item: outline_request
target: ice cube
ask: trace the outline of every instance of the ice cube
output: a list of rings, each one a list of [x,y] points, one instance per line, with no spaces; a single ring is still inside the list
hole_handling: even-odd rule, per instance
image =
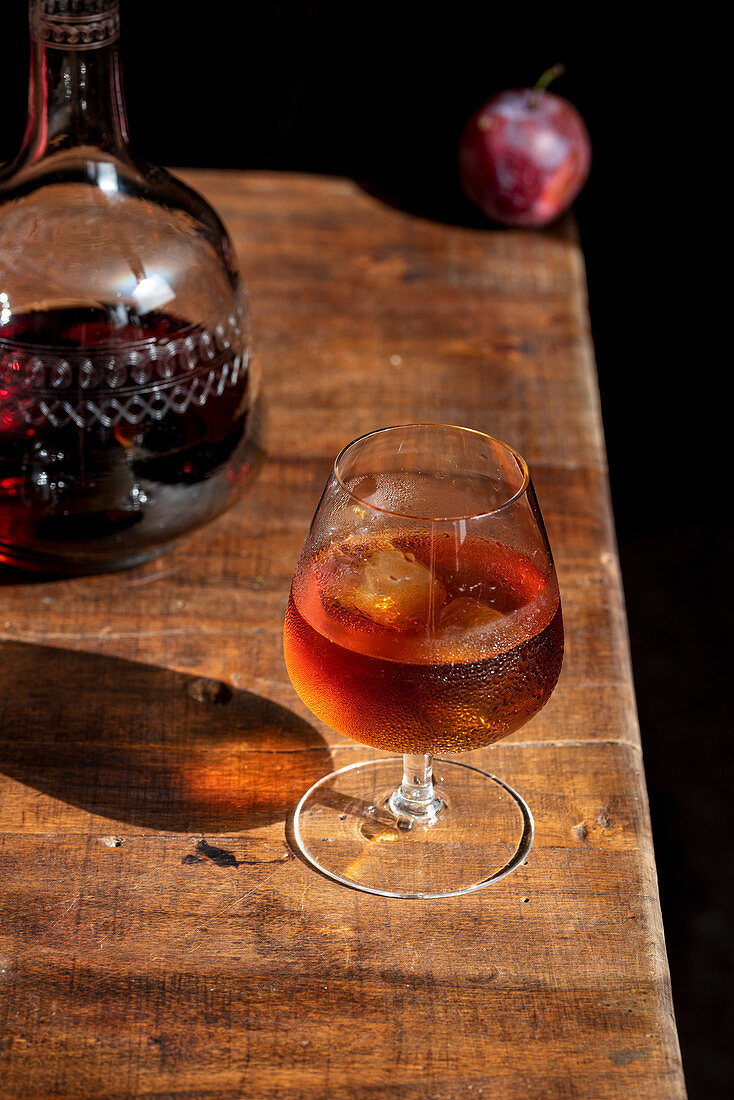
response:
[[[439,620],[439,626],[440,630],[461,631],[469,631],[487,626],[502,617],[502,613],[485,602],[473,597],[459,597],[442,608]]]
[[[432,612],[436,615],[445,601],[446,593],[444,586],[413,554],[392,548],[377,551],[365,558],[342,576],[337,597],[342,604],[353,608],[372,621],[382,626],[400,629],[414,629],[427,624]]]

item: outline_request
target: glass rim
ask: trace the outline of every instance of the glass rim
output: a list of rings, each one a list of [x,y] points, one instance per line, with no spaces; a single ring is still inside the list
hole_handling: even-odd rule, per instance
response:
[[[496,515],[514,503],[522,496],[526,494],[530,483],[530,474],[527,462],[517,450],[503,441],[482,431],[458,425],[436,422],[417,422],[392,425],[366,432],[345,445],[338,454],[334,462],[333,475],[343,491],[361,506],[369,509],[373,512],[404,519],[440,522],[481,519]],[[358,444],[368,439],[400,430],[431,428],[446,429],[466,435],[478,437],[498,445],[514,457],[517,462],[522,475],[521,484],[513,494],[495,508],[473,513],[466,513],[454,516],[434,516],[410,515],[403,512],[382,508],[363,499],[346,485],[339,465],[350,450]]]

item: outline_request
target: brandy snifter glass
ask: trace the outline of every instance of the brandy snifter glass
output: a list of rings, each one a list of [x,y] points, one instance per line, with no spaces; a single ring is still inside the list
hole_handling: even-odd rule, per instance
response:
[[[386,896],[435,898],[471,892],[505,876],[527,856],[533,836],[533,818],[523,799],[505,782],[472,764],[433,758],[436,753],[456,754],[487,746],[521,727],[547,702],[559,676],[563,654],[563,627],[558,585],[551,552],[525,461],[512,448],[480,432],[448,425],[407,425],[377,431],[346,446],[337,459],[296,566],[285,620],[284,653],[290,680],[306,706],[331,728],[364,745],[402,755],[351,763],[319,781],[303,796],[294,816],[296,846],[312,865],[339,882]]]

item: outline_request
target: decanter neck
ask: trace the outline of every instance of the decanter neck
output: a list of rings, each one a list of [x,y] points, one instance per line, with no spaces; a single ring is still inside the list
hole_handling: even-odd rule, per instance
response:
[[[112,154],[124,153],[129,139],[118,46],[119,32],[119,0],[28,0],[31,37],[31,59],[28,120],[20,159],[33,164],[48,155],[74,148],[91,147]]]

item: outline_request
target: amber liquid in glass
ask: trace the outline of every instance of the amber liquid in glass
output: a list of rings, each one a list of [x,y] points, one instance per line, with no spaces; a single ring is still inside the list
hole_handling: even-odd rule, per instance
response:
[[[461,752],[492,743],[522,726],[547,702],[559,676],[563,654],[563,627],[557,584],[525,556],[496,541],[470,536],[461,543],[445,533],[435,536],[396,532],[367,542],[353,536],[323,550],[298,568],[286,612],[284,643],[286,661],[293,686],[310,710],[335,730],[359,742],[399,753]]]

